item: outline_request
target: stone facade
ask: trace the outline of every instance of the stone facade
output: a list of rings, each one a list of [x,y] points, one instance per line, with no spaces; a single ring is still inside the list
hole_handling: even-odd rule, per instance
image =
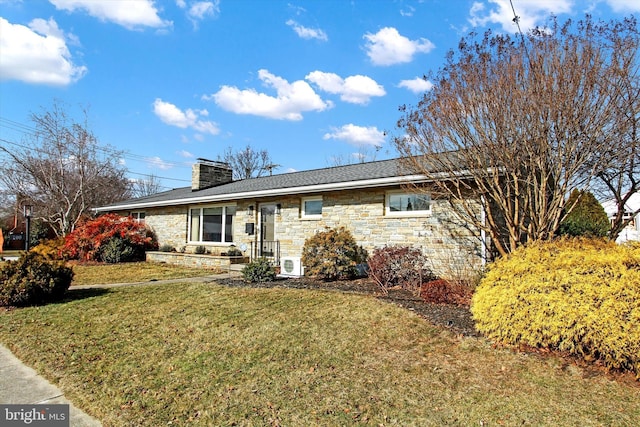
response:
[[[259,237],[259,206],[266,204],[279,205],[279,212],[274,216],[275,240],[280,242],[280,256],[301,256],[304,241],[317,232],[329,228],[343,226],[351,232],[358,243],[371,253],[376,248],[392,244],[420,247],[433,263],[433,270],[444,276],[451,275],[453,270],[477,268],[483,264],[480,233],[471,229],[456,218],[446,200],[431,200],[431,212],[413,216],[386,214],[385,207],[387,192],[398,189],[347,190],[315,194],[322,197],[323,204],[321,219],[302,218],[302,196],[287,196],[256,200],[237,200],[233,226],[233,237],[235,246],[240,248],[246,245],[245,255],[254,256],[249,250],[257,244]],[[230,244],[188,242],[188,210],[195,207],[211,205],[182,206],[146,209],[146,223],[156,234],[160,245],[168,244],[180,251],[193,252],[196,246],[203,245],[213,254],[225,252]],[[247,234],[245,227],[246,223],[254,223],[255,234]]]

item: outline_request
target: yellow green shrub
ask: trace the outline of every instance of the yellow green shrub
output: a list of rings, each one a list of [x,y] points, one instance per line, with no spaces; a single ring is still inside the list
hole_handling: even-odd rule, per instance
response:
[[[640,244],[621,246],[603,240],[562,239],[552,242],[539,242],[519,249],[492,264],[473,295],[471,310],[478,330],[491,339],[513,345],[523,344],[535,347],[567,351],[590,360],[600,359],[609,368],[631,370],[640,378]]]
[[[46,240],[31,249],[31,252],[34,252],[42,256],[48,260],[58,260],[62,259],[62,249],[64,246],[65,241],[64,238],[58,238],[54,239]]]

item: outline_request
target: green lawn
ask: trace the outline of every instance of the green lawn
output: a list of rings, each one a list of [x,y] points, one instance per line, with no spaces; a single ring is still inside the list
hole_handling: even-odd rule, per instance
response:
[[[640,388],[637,383],[616,382],[601,374],[593,375],[553,357],[545,358],[495,349],[483,340],[455,337],[406,310],[372,297],[326,291],[274,289],[236,289],[207,284],[178,284],[120,288],[107,290],[71,290],[67,301],[51,305],[0,312],[0,338],[16,355],[58,385],[74,403],[103,421],[105,426],[218,425],[482,425],[593,425],[640,426]]]

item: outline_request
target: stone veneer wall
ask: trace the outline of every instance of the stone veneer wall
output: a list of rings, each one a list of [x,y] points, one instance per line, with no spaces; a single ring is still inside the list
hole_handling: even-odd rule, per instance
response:
[[[228,270],[231,264],[243,263],[248,260],[242,257],[226,257],[206,255],[188,254],[165,252],[146,252],[146,261],[164,263],[186,267],[195,268],[208,268],[212,269],[217,268]]]
[[[431,214],[421,216],[385,216],[385,189],[374,190],[341,191],[323,194],[323,208],[322,219],[314,220],[302,219],[300,211],[301,197],[289,197],[281,201],[283,207],[281,216],[276,218],[276,235],[281,245],[281,256],[301,256],[305,239],[324,229],[343,226],[351,232],[358,244],[362,245],[371,254],[375,248],[393,244],[420,247],[433,263],[432,267],[439,275],[448,276],[462,273],[470,268],[480,268],[482,264],[480,233],[471,231],[466,224],[461,224],[452,212],[447,200],[432,200]]]
[[[175,207],[151,208],[145,209],[145,224],[155,233],[160,245],[168,244],[178,249],[185,246],[187,241],[187,230],[188,206],[179,206]]]
[[[456,270],[480,267],[482,263],[480,233],[471,231],[454,216],[447,200],[432,200],[432,209],[430,215],[397,217],[385,215],[385,189],[342,191],[324,193],[322,219],[313,220],[301,218],[301,196],[286,196],[261,200],[237,201],[233,227],[234,243],[239,248],[244,243],[247,247],[245,255],[250,256],[251,243],[257,241],[259,235],[258,224],[258,211],[259,203],[281,204],[281,213],[275,217],[275,236],[280,242],[281,256],[301,256],[303,246],[306,239],[326,227],[336,227],[343,226],[350,230],[356,241],[371,253],[375,248],[393,244],[419,246],[432,262],[434,270],[443,276],[450,275]],[[183,247],[190,253],[198,244],[187,244],[188,210],[191,206],[146,209],[145,223],[156,233],[160,245],[169,244],[179,250]],[[223,252],[228,248],[228,244],[204,243],[213,254]],[[255,233],[251,235],[245,233],[245,223],[255,223]],[[253,210],[249,212],[248,207],[253,205]]]

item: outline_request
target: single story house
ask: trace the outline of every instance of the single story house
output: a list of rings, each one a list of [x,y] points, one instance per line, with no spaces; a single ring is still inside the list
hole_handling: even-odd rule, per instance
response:
[[[629,199],[625,205],[624,220],[630,220],[627,226],[621,232],[615,242],[622,243],[628,241],[640,241],[640,193],[634,193]],[[609,200],[602,203],[602,205],[610,221],[613,221],[618,210],[617,205],[615,200]]]
[[[180,188],[97,208],[98,213],[112,212],[133,217],[144,222],[156,235],[160,245],[170,245],[180,252],[193,252],[197,246],[206,246],[211,253],[224,253],[232,245],[251,257],[272,257],[277,262],[283,257],[300,257],[306,239],[328,227],[344,226],[351,232],[357,242],[371,253],[375,248],[393,244],[420,247],[433,263],[434,271],[442,273],[455,269],[481,266],[484,262],[485,246],[483,233],[460,221],[452,212],[448,201],[429,193],[429,182],[422,176],[404,171],[398,159],[377,161],[233,181],[232,171],[227,164],[203,159],[193,165],[191,187]]]

